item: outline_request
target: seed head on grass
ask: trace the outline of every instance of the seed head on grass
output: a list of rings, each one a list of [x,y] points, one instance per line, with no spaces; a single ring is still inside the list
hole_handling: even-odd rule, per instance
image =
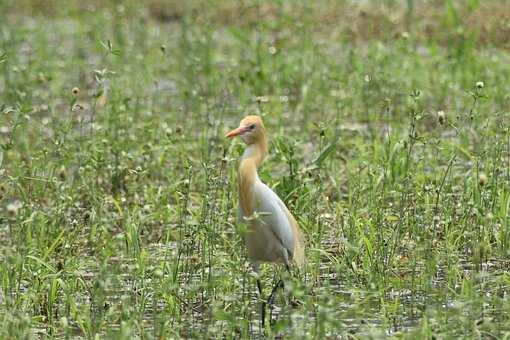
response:
[[[11,215],[17,215],[17,214],[22,207],[22,203],[19,201],[15,200],[7,205],[6,208],[7,212]]]
[[[77,103],[73,105],[72,110],[73,112],[82,111],[84,108],[81,104]]]
[[[484,186],[487,184],[488,180],[488,178],[486,174],[482,172],[482,173],[479,174],[478,181],[479,185],[483,187]]]
[[[58,177],[61,179],[59,180],[65,181],[67,177],[67,171],[65,167],[65,166],[62,165],[59,170],[58,173]]]
[[[256,98],[256,102],[260,104],[261,103],[267,103],[269,100],[270,99],[266,96],[259,96],[257,97]]]
[[[65,317],[61,317],[60,320],[60,322],[63,328],[67,328],[68,326],[68,319]]]
[[[437,112],[437,115],[439,123],[442,125],[446,122],[446,115],[444,111],[442,110],[441,110]]]

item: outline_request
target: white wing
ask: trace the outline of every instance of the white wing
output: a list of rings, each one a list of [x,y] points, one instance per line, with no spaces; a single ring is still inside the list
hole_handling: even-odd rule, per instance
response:
[[[292,255],[294,248],[294,237],[291,225],[286,213],[286,207],[279,197],[266,185],[259,181],[255,186],[254,190],[255,202],[255,210],[261,223],[259,224],[261,228],[269,228],[274,236],[279,240],[284,248],[288,251],[288,255]]]

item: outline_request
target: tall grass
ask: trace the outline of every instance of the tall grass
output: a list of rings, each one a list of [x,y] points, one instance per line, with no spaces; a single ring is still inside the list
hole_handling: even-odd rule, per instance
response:
[[[465,5],[451,1],[420,14],[421,2],[367,2],[362,9],[354,3],[306,2],[180,3],[172,8],[153,0],[147,7],[136,2],[70,3],[53,12],[36,2],[6,2],[0,4],[0,182],[0,335],[7,338],[36,336],[129,338],[286,336],[291,337],[505,337],[510,333],[508,294],[510,175],[509,92],[506,42],[489,26],[469,26],[489,6],[472,0]],[[273,324],[261,329],[255,281],[247,263],[241,236],[245,227],[237,223],[236,167],[243,145],[223,139],[223,134],[248,112],[262,115],[271,137],[270,154],[259,175],[279,194],[296,216],[307,238],[307,265],[286,283],[287,291],[278,297]],[[263,266],[262,275],[266,288],[283,273],[273,266]],[[350,32],[343,21],[336,22],[343,9],[358,14]],[[303,303],[296,308],[287,302],[290,292]],[[371,33],[362,29],[367,21],[379,26]]]

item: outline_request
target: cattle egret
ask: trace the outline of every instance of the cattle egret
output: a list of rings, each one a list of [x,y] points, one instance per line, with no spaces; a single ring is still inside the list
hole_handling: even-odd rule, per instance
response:
[[[254,270],[258,274],[260,262],[283,263],[288,271],[292,262],[301,265],[304,261],[304,251],[302,234],[295,219],[281,199],[265,184],[259,178],[257,169],[263,161],[267,153],[267,143],[265,127],[260,117],[254,115],[250,115],[241,120],[239,127],[227,133],[225,137],[232,138],[239,135],[247,146],[243,154],[239,165],[238,176],[239,202],[239,216],[248,226],[244,239],[246,244],[248,257]],[[275,293],[278,288],[283,288],[283,282],[281,279],[273,289],[267,301],[271,308]],[[265,313],[265,303],[262,303],[262,325],[264,325]],[[257,286],[262,297],[262,287],[257,274]]]

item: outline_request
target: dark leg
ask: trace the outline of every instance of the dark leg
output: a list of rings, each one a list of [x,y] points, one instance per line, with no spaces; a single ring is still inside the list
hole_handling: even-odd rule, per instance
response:
[[[262,288],[261,282],[259,278],[257,278],[257,287],[259,292],[259,296],[261,301],[261,308],[260,312],[261,314],[261,320],[262,330],[265,327],[266,303],[263,299]]]
[[[281,278],[273,288],[271,293],[267,301],[267,305],[269,306],[270,314],[270,322],[272,321],[273,305],[275,296],[278,289],[280,288],[284,289],[284,282]]]
[[[280,288],[284,289],[284,283],[282,279],[281,278],[273,288],[271,293],[267,301],[268,305],[272,305],[273,304],[275,295],[277,290]]]

